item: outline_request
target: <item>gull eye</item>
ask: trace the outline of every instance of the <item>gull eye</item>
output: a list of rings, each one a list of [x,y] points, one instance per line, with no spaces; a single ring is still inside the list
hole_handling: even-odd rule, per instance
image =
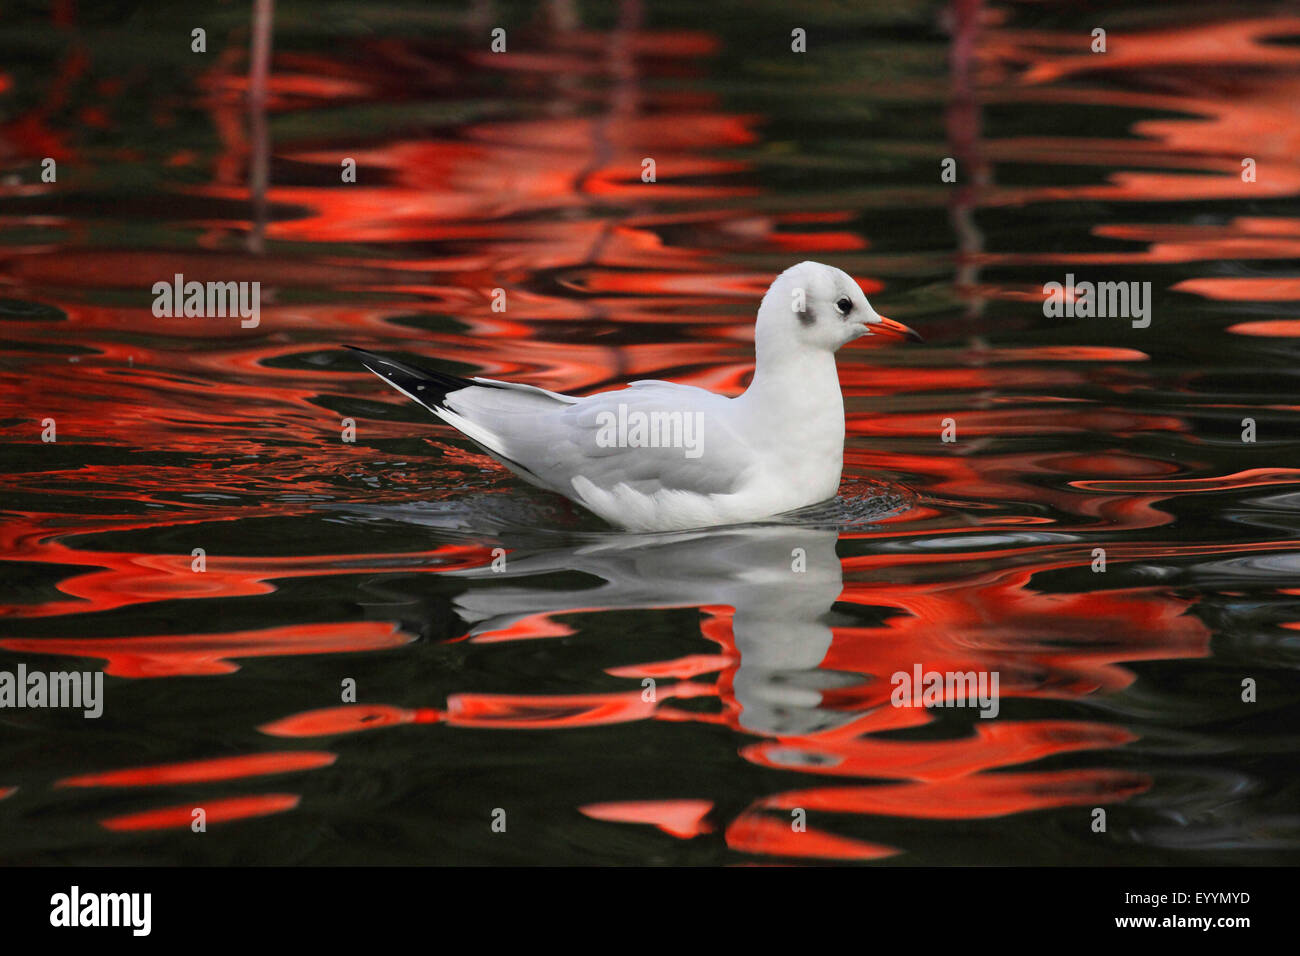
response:
[[[852,310],[853,304],[847,296],[841,296],[835,303],[836,310],[843,316],[847,316]]]

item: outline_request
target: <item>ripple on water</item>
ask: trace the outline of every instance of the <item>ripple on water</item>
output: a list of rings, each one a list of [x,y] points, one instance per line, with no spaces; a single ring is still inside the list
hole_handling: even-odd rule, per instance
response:
[[[389,521],[459,536],[515,534],[527,533],[534,536],[587,537],[623,536],[627,534],[558,495],[540,491],[520,482],[517,488],[488,493],[469,491],[433,500],[387,504],[330,502],[319,507],[338,513],[343,520]],[[883,520],[906,512],[916,501],[916,494],[903,486],[881,481],[847,481],[836,498],[761,521],[728,527],[775,525],[823,530],[854,531],[874,528]]]

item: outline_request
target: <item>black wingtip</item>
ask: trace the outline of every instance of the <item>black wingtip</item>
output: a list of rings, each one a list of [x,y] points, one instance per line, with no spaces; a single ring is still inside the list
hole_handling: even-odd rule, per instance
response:
[[[382,377],[387,377],[380,368],[386,363],[398,364],[395,360],[387,359],[381,355],[355,346],[345,345],[344,347],[353,353],[366,369]],[[407,367],[414,371],[413,367]]]
[[[354,353],[363,359],[367,358],[377,360],[384,358],[378,354],[362,348],[350,345],[343,345],[344,348]]]
[[[355,353],[366,368],[417,402],[430,408],[443,405],[445,396],[449,393],[480,384],[458,376],[430,370],[353,346],[343,346]]]

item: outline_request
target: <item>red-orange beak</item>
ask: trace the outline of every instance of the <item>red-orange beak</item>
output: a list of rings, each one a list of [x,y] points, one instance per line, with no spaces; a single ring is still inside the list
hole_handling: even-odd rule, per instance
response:
[[[871,322],[866,325],[866,336],[880,336],[884,338],[910,340],[918,342],[924,342],[923,338],[918,332],[899,322],[882,316],[879,322]]]

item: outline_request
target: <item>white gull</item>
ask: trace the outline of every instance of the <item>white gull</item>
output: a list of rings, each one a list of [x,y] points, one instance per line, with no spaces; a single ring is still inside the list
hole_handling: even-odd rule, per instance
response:
[[[834,355],[840,347],[864,335],[920,339],[916,331],[876,313],[857,283],[841,270],[809,260],[784,271],[770,286],[758,309],[755,338],[756,366],[750,386],[735,399],[692,386],[662,381],[636,381],[621,389],[578,398],[533,386],[483,378],[463,379],[357,349],[361,361],[372,372],[480,445],[484,451],[534,485],[564,495],[614,525],[633,531],[671,531],[753,522],[827,500],[837,493],[841,478],[845,432],[844,410]]]

